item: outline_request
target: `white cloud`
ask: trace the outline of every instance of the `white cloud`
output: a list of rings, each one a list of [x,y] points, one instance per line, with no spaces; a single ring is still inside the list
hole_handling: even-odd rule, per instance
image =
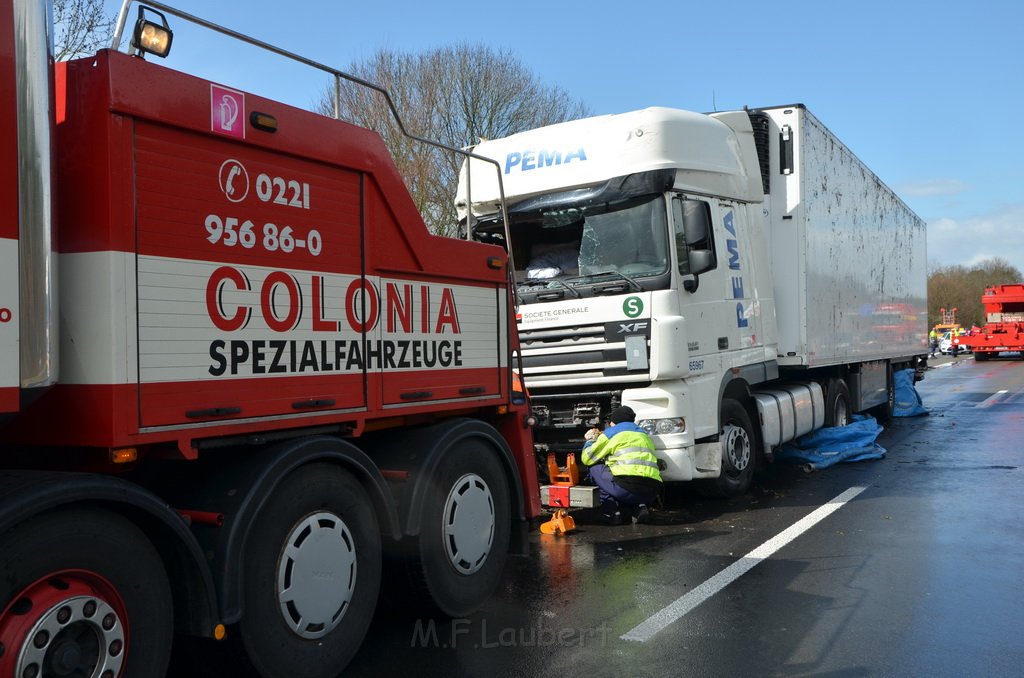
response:
[[[1004,207],[991,213],[960,219],[944,217],[928,220],[928,261],[944,265],[963,265],[968,267],[990,258],[1002,258],[1024,273],[1024,202]]]
[[[957,179],[941,178],[904,182],[898,185],[896,189],[898,194],[911,197],[930,197],[951,195],[967,191],[969,186],[965,183]]]

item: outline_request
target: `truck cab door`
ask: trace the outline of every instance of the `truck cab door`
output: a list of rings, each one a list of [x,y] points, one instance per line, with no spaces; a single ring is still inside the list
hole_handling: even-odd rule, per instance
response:
[[[760,309],[756,299],[754,268],[756,264],[749,230],[751,226],[745,206],[726,201],[717,201],[715,208],[716,222],[722,226],[719,233],[724,249],[724,271],[726,276],[724,297],[730,308],[728,325],[729,329],[730,349],[742,349],[758,345],[761,321]]]
[[[756,345],[760,331],[760,317],[755,299],[750,241],[746,231],[746,211],[744,207],[728,201],[679,195],[672,199],[678,273],[681,277],[681,310],[687,319],[689,356],[710,356]]]

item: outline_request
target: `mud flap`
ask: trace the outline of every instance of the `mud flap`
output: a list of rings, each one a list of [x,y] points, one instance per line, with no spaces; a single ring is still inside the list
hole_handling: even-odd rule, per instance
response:
[[[702,443],[694,445],[694,471],[702,477],[717,477],[721,474],[722,447],[719,441],[707,443]]]

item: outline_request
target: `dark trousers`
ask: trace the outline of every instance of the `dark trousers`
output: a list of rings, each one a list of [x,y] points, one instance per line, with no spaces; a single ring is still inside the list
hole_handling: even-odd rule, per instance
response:
[[[606,512],[612,512],[617,509],[619,503],[631,506],[636,506],[642,504],[652,504],[657,497],[653,495],[638,495],[616,484],[613,475],[605,464],[596,464],[590,467],[589,472],[591,478],[600,490],[599,494],[602,502],[602,506]]]

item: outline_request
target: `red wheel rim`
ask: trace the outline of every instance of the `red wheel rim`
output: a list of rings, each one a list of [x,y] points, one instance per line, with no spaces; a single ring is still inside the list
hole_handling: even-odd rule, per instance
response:
[[[46,576],[25,587],[13,597],[0,615],[0,675],[29,678],[45,675],[61,676],[84,670],[90,678],[116,678],[121,675],[127,653],[129,632],[125,605],[116,588],[100,575],[84,570],[62,570]]]

